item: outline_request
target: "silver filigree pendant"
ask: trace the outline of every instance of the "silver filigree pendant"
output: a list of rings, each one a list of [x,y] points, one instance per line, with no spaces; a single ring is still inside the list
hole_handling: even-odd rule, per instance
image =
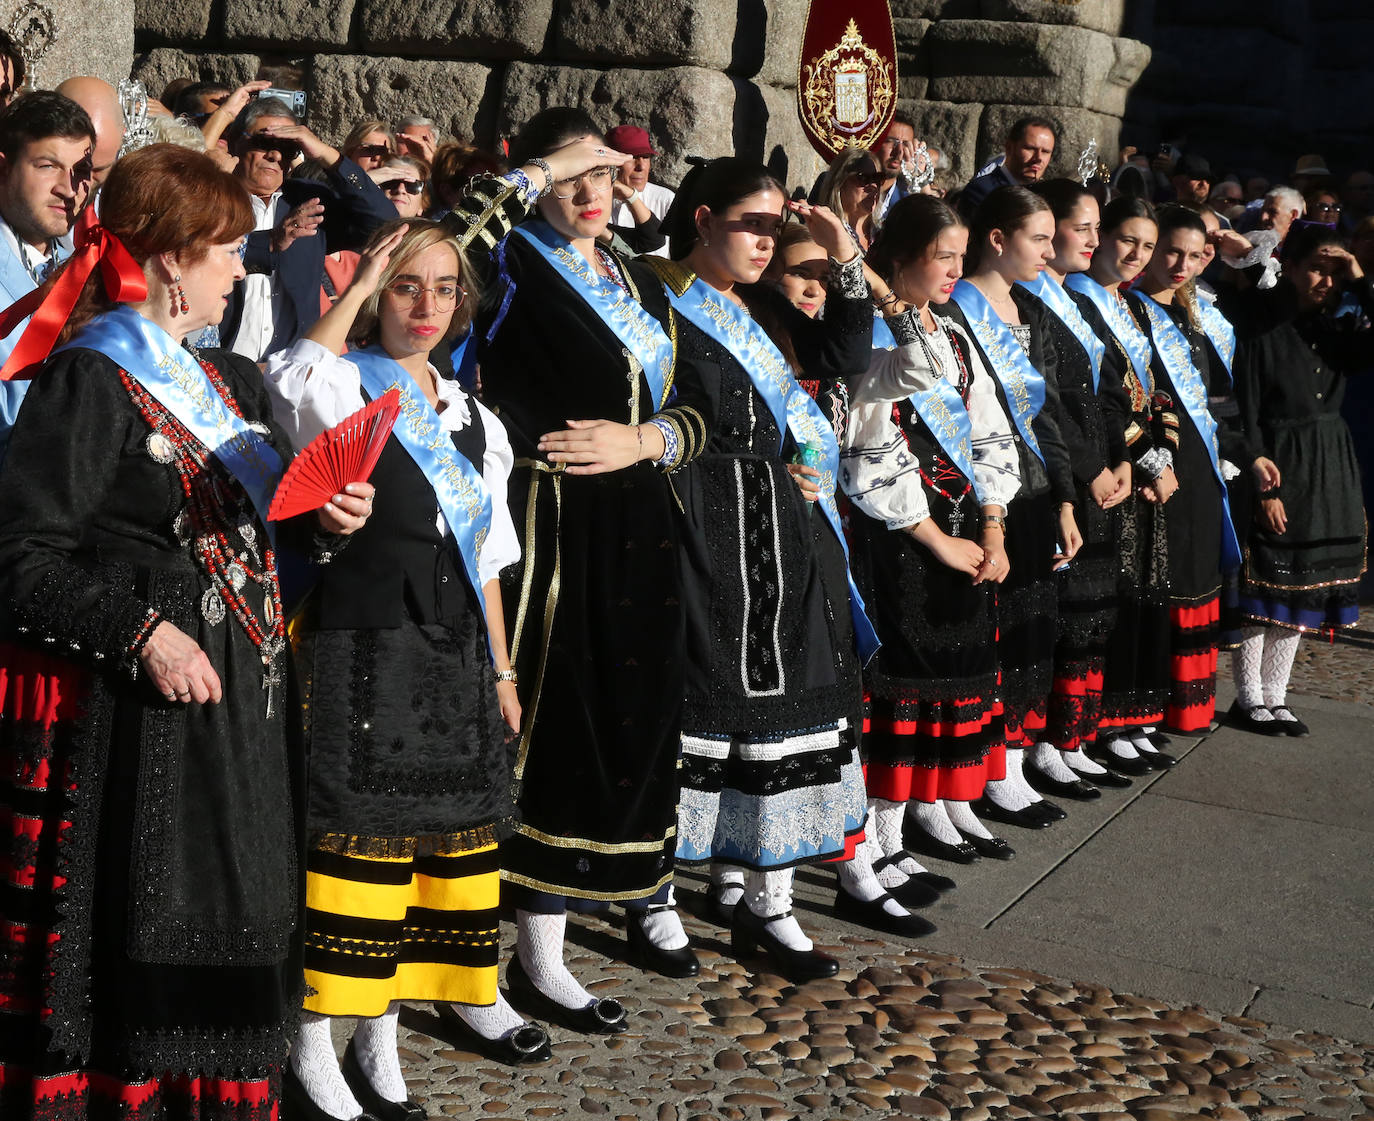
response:
[[[212,587],[203,594],[200,605],[201,612],[206,621],[212,626],[218,625],[225,618],[226,612],[225,605],[217,589]]]
[[[182,510],[175,518],[173,522],[173,531],[178,542],[183,546],[189,545],[191,538],[188,511]]]
[[[227,569],[227,575],[235,592],[241,592],[247,581],[247,575],[244,569],[237,561],[229,565]]]
[[[173,463],[175,456],[175,446],[171,440],[160,431],[155,431],[148,436],[145,443],[148,454],[154,461],[164,465]]]

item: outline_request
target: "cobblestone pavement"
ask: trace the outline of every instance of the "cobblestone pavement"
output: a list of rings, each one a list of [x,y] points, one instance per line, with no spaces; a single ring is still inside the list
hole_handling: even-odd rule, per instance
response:
[[[679,982],[645,974],[620,960],[625,945],[618,918],[572,917],[569,924],[569,965],[592,991],[621,998],[630,1010],[631,1031],[610,1039],[584,1037],[553,1027],[554,1061],[515,1072],[453,1047],[427,1005],[408,1008],[402,1014],[402,1052],[412,1093],[437,1117],[496,1119],[604,1117],[609,1121],[721,1121],[903,1117],[956,1121],[1045,1117],[1110,1121],[1281,1121],[1312,1118],[1374,1121],[1374,1047],[1106,988],[1089,978],[1053,977],[1000,964],[979,964],[863,933],[831,921],[812,935],[845,966],[836,979],[795,987],[767,971],[767,959],[733,960],[727,933],[693,914],[696,892],[684,892],[684,920],[704,965],[700,978]],[[1365,681],[1374,662],[1374,608],[1365,607],[1358,628],[1333,644],[1305,640],[1297,657],[1291,693],[1370,704]]]
[[[1374,605],[1364,605],[1356,629],[1340,633],[1332,644],[1315,638],[1304,640],[1299,646],[1290,687],[1294,694],[1317,696],[1326,699],[1374,704],[1374,691],[1371,687],[1371,671],[1374,667]]]
[[[582,1037],[554,1028],[554,1061],[513,1072],[431,1037],[444,1030],[425,1005],[403,1012],[402,1048],[412,1090],[434,1117],[499,1118],[605,1117],[609,1121],[742,1121],[746,1119],[912,1117],[943,1121],[1096,1116],[1105,1121],[1186,1121],[1200,1116],[1225,1121],[1283,1121],[1290,1118],[1374,1119],[1374,1049],[1239,1017],[1214,1018],[1201,1010],[1014,968],[987,968],[874,938],[846,935],[827,948],[848,965],[836,979],[792,987],[756,959],[742,964],[730,959],[724,932],[692,917],[687,924],[703,960],[703,975],[692,981],[666,981],[602,956],[619,952],[624,938],[612,923],[592,917],[569,929],[582,945],[570,948],[570,967],[598,993],[621,997],[631,1011],[631,1031],[608,1039]]]

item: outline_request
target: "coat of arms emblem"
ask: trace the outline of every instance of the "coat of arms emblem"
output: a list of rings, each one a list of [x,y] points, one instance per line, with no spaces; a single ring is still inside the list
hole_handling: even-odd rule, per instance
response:
[[[866,42],[855,19],[850,18],[838,42],[812,58],[802,57],[798,94],[800,116],[813,143],[827,160],[847,147],[869,147],[878,140],[892,117],[896,92],[895,45],[888,45],[887,54]],[[885,23],[888,40],[893,36],[890,15]],[[813,29],[808,26],[807,43],[812,42]]]

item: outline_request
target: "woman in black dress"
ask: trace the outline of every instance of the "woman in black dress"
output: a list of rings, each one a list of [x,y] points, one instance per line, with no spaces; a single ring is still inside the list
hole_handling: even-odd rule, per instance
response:
[[[1171,684],[1165,726],[1184,732],[1206,731],[1214,716],[1217,643],[1222,576],[1239,565],[1239,552],[1227,502],[1224,461],[1235,470],[1250,470],[1256,459],[1234,429],[1219,427],[1209,407],[1230,396],[1229,374],[1192,302],[1177,297],[1201,267],[1207,229],[1196,213],[1180,207],[1164,207],[1158,214],[1158,242],[1151,260],[1129,293],[1133,314],[1152,345],[1152,370],[1158,384],[1170,397],[1179,436],[1173,467],[1179,486],[1169,505],[1169,585],[1171,632]],[[1105,757],[1116,767],[1142,773],[1149,767],[1129,741],[1112,739]]]
[[[1330,230],[1313,227],[1292,232],[1283,244],[1283,276],[1274,290],[1250,292],[1231,306],[1237,329],[1236,394],[1247,433],[1275,463],[1282,482],[1261,491],[1241,570],[1240,605],[1246,624],[1240,649],[1233,653],[1237,716],[1253,731],[1302,735],[1308,730],[1286,704],[1286,689],[1298,642],[1303,632],[1326,632],[1354,625],[1358,618],[1357,590],[1365,565],[1365,526],[1359,470],[1350,431],[1340,413],[1348,374],[1368,368],[1374,358],[1370,285],[1359,264]]]
[[[1055,217],[1048,203],[1023,187],[1003,187],[991,193],[979,206],[971,229],[969,275],[952,293],[982,358],[996,379],[999,397],[1014,425],[1023,486],[1007,510],[1004,528],[1009,571],[997,589],[1000,687],[1006,738],[991,754],[988,779],[1012,785],[1006,751],[1054,750],[1040,747],[1052,682],[1057,612],[1056,570],[1072,559],[1083,542],[1074,515],[1075,492],[1069,451],[1060,430],[1057,345],[1048,310],[1020,282],[1035,282],[1054,256]],[[992,836],[967,806],[953,803],[943,808],[947,819],[928,809],[922,819],[933,837],[924,845],[966,863],[980,855],[1009,860],[1015,853],[1004,839]]]
[[[0,479],[0,577],[4,591],[4,672],[10,684],[1,744],[0,818],[18,842],[1,908],[6,1020],[0,1035],[0,1116],[63,1120],[117,1116],[255,1121],[278,1112],[282,1066],[301,1002],[301,852],[304,759],[277,575],[276,544],[332,550],[366,519],[372,487],[354,484],[316,515],[269,525],[264,515],[290,451],[254,365],[226,351],[185,351],[180,341],[219,321],[234,283],[244,276],[239,249],[254,220],[241,186],[200,153],[156,144],[121,159],[101,191],[102,227],[44,290],[50,298],[17,349],[48,353],[41,320],[66,322],[56,353],[35,377],[16,422]]]
[[[626,158],[604,147],[597,126],[580,110],[555,108],[534,116],[512,143],[511,162],[528,167],[555,161],[559,150],[601,152],[602,165],[566,171],[557,165],[528,219],[494,244],[486,234],[472,239],[473,262],[488,287],[476,324],[484,400],[505,424],[516,461],[508,501],[524,544],[521,560],[504,578],[507,627],[524,717],[513,766],[519,812],[513,833],[502,845],[503,899],[517,911],[517,956],[506,972],[516,1004],[579,1029],[606,1034],[626,1030],[624,1009],[615,1000],[594,998],[562,962],[566,909],[615,901],[633,905],[626,932],[635,961],[684,977],[698,968],[670,899],[678,792],[677,762],[685,662],[677,503],[668,473],[700,453],[712,410],[703,386],[711,371],[679,354],[667,309],[646,310],[642,297],[660,290],[653,273],[597,243],[610,220],[614,168]],[[483,225],[497,204],[494,182],[481,180],[446,222],[462,229]]]
[[[838,217],[825,208],[792,203],[832,261],[825,318],[812,320],[759,278],[772,258],[787,196],[765,167],[728,157],[695,169],[683,183],[669,218],[671,263],[652,260],[677,320],[681,351],[720,369],[718,419],[703,455],[689,467],[680,491],[688,529],[684,535],[689,664],[682,736],[683,757],[678,859],[712,863],[718,899],[732,910],[732,938],[738,952],[763,945],[793,980],[834,974],[836,959],[815,951],[791,912],[792,867],[844,853],[864,823],[863,783],[852,719],[860,704],[859,646],[866,649],[867,620],[852,602],[833,498],[838,453],[832,425],[795,379],[797,368],[824,383],[865,368],[869,359],[873,314],[858,252]]]

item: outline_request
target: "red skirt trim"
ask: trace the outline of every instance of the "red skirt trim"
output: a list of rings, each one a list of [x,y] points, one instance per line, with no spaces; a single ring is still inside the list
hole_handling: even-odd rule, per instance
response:
[[[132,1083],[95,1071],[76,1071],[37,1078],[16,1066],[0,1064],[0,1115],[7,1117],[25,1116],[35,1121],[70,1121],[75,1117],[96,1121],[279,1121],[280,1074],[274,1072],[263,1079],[239,1081],[169,1075]]]

